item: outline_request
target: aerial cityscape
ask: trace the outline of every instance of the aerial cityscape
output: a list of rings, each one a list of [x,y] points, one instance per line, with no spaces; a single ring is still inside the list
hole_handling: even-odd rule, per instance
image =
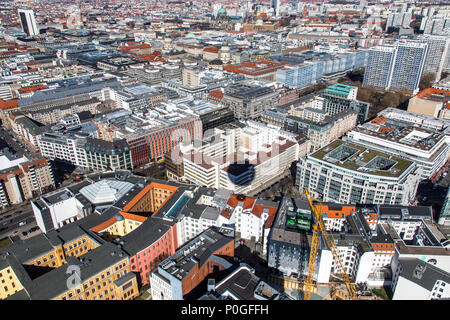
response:
[[[450,300],[450,3],[445,0],[128,0],[0,0],[0,300],[186,300],[180,315],[247,314],[265,314],[264,303],[274,300]],[[195,309],[195,303],[210,301],[257,301],[245,308]]]

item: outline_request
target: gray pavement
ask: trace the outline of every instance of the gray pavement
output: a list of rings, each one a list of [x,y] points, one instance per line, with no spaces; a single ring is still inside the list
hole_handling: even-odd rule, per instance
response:
[[[34,215],[30,206],[24,208],[9,212],[1,214],[0,217],[0,238],[4,238],[9,236],[13,236],[17,235],[21,238],[25,236],[21,233],[25,231],[28,232],[32,228],[37,226]],[[31,235],[35,235],[40,231],[39,227],[38,230],[34,231]],[[28,233],[26,237],[29,237]]]
[[[1,126],[0,131],[0,149],[6,147],[8,147],[13,150],[17,153],[21,154],[25,154],[30,153],[30,151],[25,143],[20,140],[15,133],[11,130],[7,130]]]

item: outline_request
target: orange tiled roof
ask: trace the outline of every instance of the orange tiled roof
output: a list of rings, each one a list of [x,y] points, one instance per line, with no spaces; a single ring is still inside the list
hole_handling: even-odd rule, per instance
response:
[[[242,194],[243,199],[241,200],[237,198],[242,196],[241,195],[233,194],[232,194],[228,200],[227,205],[228,205],[234,208],[238,205],[239,202],[243,202],[243,209],[251,209],[256,200],[256,198],[251,197],[243,195]]]
[[[127,212],[131,210],[137,203],[140,200],[153,188],[157,187],[158,188],[165,189],[174,192],[178,189],[178,187],[153,182],[149,184],[140,192],[123,208],[122,212]],[[163,205],[162,203],[160,207],[164,206]]]
[[[389,128],[382,126],[381,126],[378,131],[381,133],[386,133],[394,130],[394,128]]]
[[[117,220],[115,217],[113,217],[108,220],[92,228],[91,227],[91,231],[98,233],[114,224]]]
[[[328,218],[342,218],[349,215],[353,212],[356,212],[356,207],[351,205],[347,206],[343,205],[341,209],[342,210],[333,210],[329,209],[328,205],[322,205],[322,211],[323,213],[327,213]]]
[[[224,95],[222,91],[219,89],[215,90],[213,90],[209,92],[209,94],[212,98],[213,97],[217,98],[221,100],[222,99]]]
[[[382,116],[384,115],[379,115],[379,116],[372,120],[371,122],[374,123],[380,124],[386,120],[386,117]]]
[[[212,46],[211,46],[204,48],[204,50],[202,51],[214,53],[218,53],[219,49],[219,48]]]
[[[440,95],[449,97],[450,95],[450,91],[448,90],[433,88],[428,88],[421,91],[417,94],[417,97],[422,99],[427,97],[431,95]]]
[[[33,87],[29,86],[30,87],[23,87],[19,89],[20,94],[21,93],[24,93],[35,92],[39,90],[45,89],[49,88],[45,85],[37,85]]]
[[[221,215],[228,219],[232,218],[231,217],[231,214],[228,210],[224,209],[223,211],[222,209]]]
[[[0,99],[0,108],[3,110],[11,109],[16,108],[18,108],[18,104],[17,100],[14,100],[6,101],[2,99]]]

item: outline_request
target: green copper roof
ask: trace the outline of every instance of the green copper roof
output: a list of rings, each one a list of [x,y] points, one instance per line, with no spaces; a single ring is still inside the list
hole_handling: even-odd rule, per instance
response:
[[[340,84],[334,84],[332,85],[327,87],[323,92],[346,97],[347,97],[351,91],[354,87],[346,85]]]

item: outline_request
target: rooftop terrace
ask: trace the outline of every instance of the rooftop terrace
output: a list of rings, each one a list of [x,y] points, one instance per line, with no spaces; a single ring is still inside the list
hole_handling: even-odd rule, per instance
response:
[[[351,170],[365,172],[374,175],[393,177],[398,177],[410,167],[413,163],[413,162],[393,156],[364,147],[340,140],[337,140],[315,152],[311,157]]]

